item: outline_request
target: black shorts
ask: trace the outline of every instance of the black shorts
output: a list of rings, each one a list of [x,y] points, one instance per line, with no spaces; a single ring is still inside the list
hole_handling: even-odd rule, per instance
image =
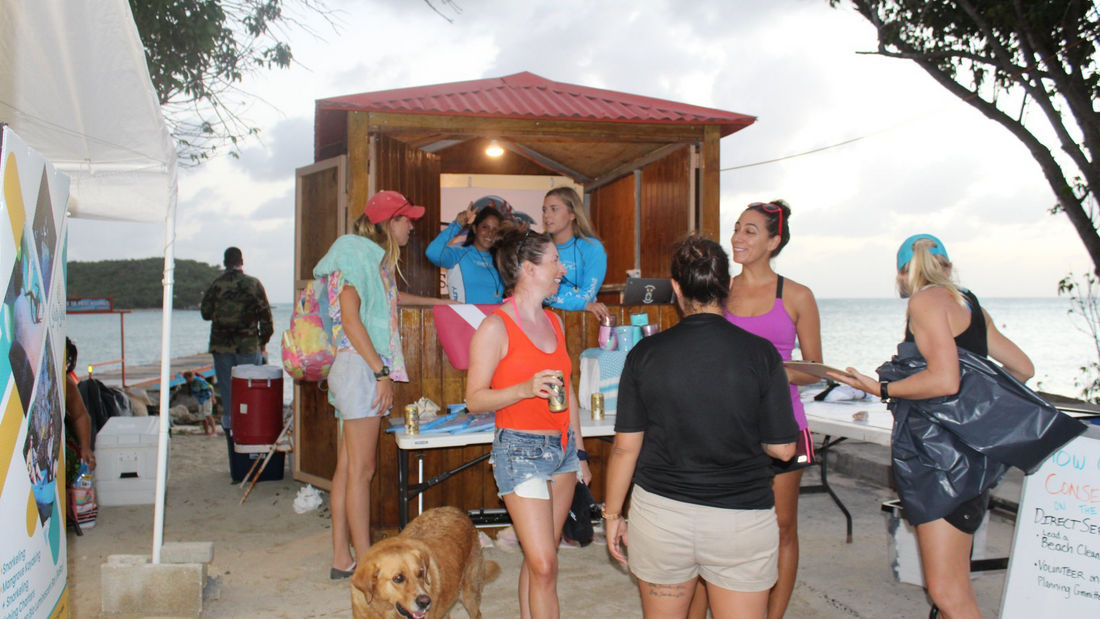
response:
[[[795,456],[788,461],[783,461],[771,458],[771,466],[774,475],[778,475],[804,469],[817,464],[817,457],[811,433],[807,428],[799,431],[798,439],[796,441],[796,451]]]
[[[943,518],[949,523],[962,532],[972,535],[979,529],[988,509],[991,491],[987,490],[981,494],[964,502],[950,514]]]

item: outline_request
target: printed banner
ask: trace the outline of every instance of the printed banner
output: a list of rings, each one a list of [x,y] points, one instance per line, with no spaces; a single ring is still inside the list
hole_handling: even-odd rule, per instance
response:
[[[24,143],[9,127],[4,127],[0,144],[0,282],[4,295],[0,315],[0,532],[0,619],[69,617],[66,562],[63,398],[64,394],[65,305],[64,256],[69,179]]]

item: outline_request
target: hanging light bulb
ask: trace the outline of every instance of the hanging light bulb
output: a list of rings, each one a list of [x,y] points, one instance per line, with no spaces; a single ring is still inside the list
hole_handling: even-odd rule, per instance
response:
[[[494,138],[490,143],[485,152],[488,156],[493,157],[498,157],[503,154],[504,150]]]

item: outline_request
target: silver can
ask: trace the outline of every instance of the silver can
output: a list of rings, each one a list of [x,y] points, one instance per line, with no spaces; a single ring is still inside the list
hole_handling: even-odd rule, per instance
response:
[[[405,435],[414,435],[419,433],[419,413],[416,403],[404,406]]]
[[[593,420],[603,420],[605,415],[605,396],[601,393],[593,393],[591,396],[591,414]]]
[[[559,385],[553,384],[548,386],[549,395],[548,400],[548,407],[551,412],[562,412],[567,410],[568,406],[564,384],[564,374],[559,371],[555,374],[563,384]]]

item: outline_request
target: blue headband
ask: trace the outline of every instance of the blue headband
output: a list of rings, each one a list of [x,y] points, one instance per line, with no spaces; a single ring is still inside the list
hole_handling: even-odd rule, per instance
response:
[[[901,245],[897,253],[897,269],[900,271],[909,263],[913,256],[913,247],[916,241],[923,239],[928,239],[935,243],[935,246],[929,248],[929,252],[934,255],[940,255],[950,261],[944,245],[936,236],[928,234],[917,234],[906,239]]]

